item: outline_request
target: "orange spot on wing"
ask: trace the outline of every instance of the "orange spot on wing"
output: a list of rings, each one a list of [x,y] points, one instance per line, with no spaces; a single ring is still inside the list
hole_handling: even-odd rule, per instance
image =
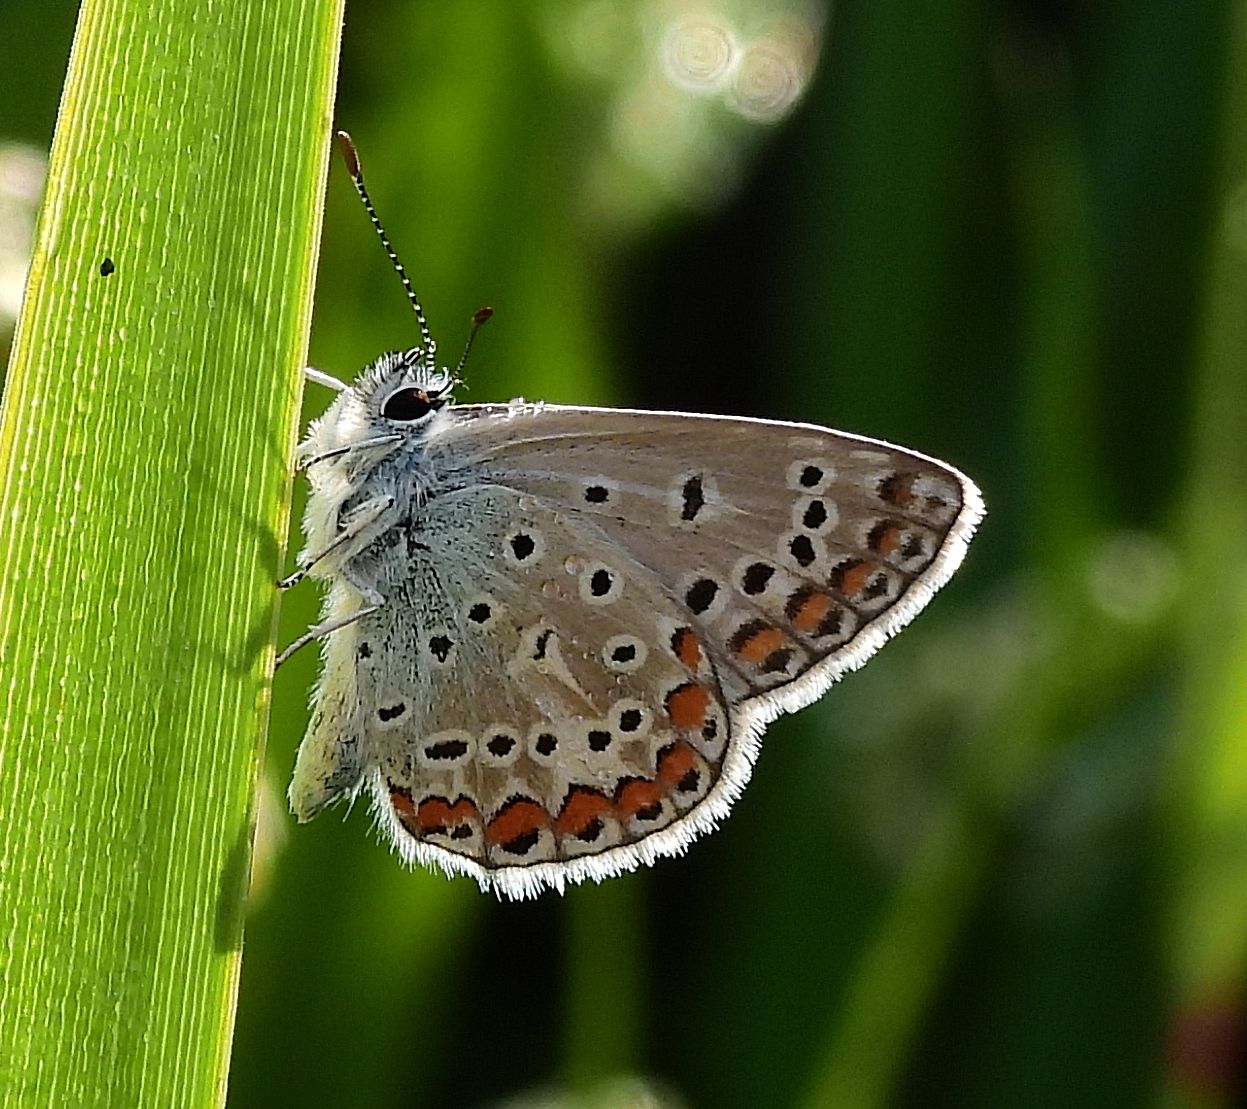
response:
[[[870,532],[870,538],[871,549],[885,557],[892,554],[900,547],[904,533],[903,529],[893,524],[886,524]]]
[[[422,800],[416,813],[416,823],[422,833],[443,833],[449,828],[465,823],[474,822],[479,819],[479,814],[474,803],[467,798],[461,797],[452,805],[445,798],[435,797]]]
[[[607,797],[597,790],[583,786],[577,786],[572,789],[565,801],[555,825],[556,832],[561,836],[580,835],[596,820],[610,812],[612,806]]]
[[[697,763],[697,757],[691,746],[681,740],[660,752],[658,763],[658,781],[668,789],[674,788]]]
[[[425,832],[444,830],[450,820],[451,806],[444,798],[431,798],[422,801],[417,812],[417,822],[420,829]]]
[[[710,701],[710,694],[699,685],[689,683],[672,690],[666,697],[666,710],[674,725],[682,729],[698,729],[703,726]]]
[[[627,820],[644,810],[650,809],[662,803],[663,791],[657,782],[644,779],[634,779],[625,783],[617,792],[616,807],[619,817],[623,820]]]
[[[898,506],[905,506],[914,498],[913,485],[916,479],[917,475],[910,473],[894,473],[882,481],[879,486],[878,491],[880,498],[886,502]]]
[[[523,836],[542,829],[549,825],[550,821],[549,815],[541,805],[527,798],[516,798],[506,804],[489,823],[486,829],[486,834],[490,841],[503,845],[513,842]]]
[[[752,663],[760,663],[783,644],[785,637],[780,629],[773,627],[764,627],[754,632],[741,641],[735,651],[742,660]]]
[[[820,592],[812,592],[799,601],[798,605],[792,610],[790,618],[793,625],[798,631],[807,632],[817,629],[833,606],[833,600],[828,594]]]
[[[680,629],[674,633],[671,643],[672,649],[677,658],[689,669],[696,670],[700,664],[702,655],[700,643],[696,635],[691,629],[686,627]]]
[[[829,583],[836,590],[846,596],[854,596],[864,588],[875,569],[865,560],[851,559],[839,564],[832,572]]]

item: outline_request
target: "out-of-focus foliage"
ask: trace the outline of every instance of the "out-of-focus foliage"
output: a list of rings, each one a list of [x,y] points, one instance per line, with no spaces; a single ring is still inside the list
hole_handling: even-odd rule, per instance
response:
[[[1247,50],[1240,5],[1143,0],[1056,4],[841,0],[830,12],[815,3],[362,0],[349,4],[336,123],[355,134],[373,195],[447,350],[482,303],[497,309],[469,364],[470,400],[528,397],[803,418],[906,443],[959,464],[979,482],[992,510],[962,572],[905,635],[818,705],[772,726],[751,788],[719,834],[650,872],[517,907],[482,897],[469,882],[402,872],[370,833],[364,810],[291,829],[281,801],[317,660],[307,651],[277,677],[254,907],[249,920],[231,1090],[233,1105],[855,1105],[1060,1106],[1231,1104],[1240,1090],[1247,896],[1247,713],[1243,701],[1247,508],[1243,63]],[[330,174],[312,353],[315,364],[347,376],[379,352],[413,342],[413,321],[339,165]],[[0,112],[0,142],[47,143],[72,20],[64,5],[12,0],[3,55],[14,87]],[[308,624],[317,606],[311,589],[283,601],[284,642]],[[329,400],[309,385],[309,416]]]

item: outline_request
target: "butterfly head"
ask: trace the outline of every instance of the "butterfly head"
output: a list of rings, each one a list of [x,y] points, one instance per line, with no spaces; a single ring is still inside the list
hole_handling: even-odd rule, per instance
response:
[[[368,367],[352,388],[365,410],[365,416],[374,434],[403,433],[427,423],[434,413],[451,401],[451,392],[456,381],[450,370],[437,367],[430,354],[423,348],[418,347],[402,352],[394,352],[383,355]]]
[[[451,402],[455,377],[449,370],[437,367],[425,348],[419,347],[405,351],[385,353],[367,366],[354,383],[346,387],[310,429],[308,437],[300,447],[301,465],[316,482],[332,481],[331,473],[349,474],[380,461],[406,445],[417,447],[426,438],[439,411]]]

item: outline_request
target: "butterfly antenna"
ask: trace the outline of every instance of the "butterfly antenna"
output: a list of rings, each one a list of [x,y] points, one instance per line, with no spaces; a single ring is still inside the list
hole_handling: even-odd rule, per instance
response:
[[[364,183],[358,153],[351,138],[347,132],[339,130],[336,134],[348,173],[385,250],[393,268],[399,277],[417,317],[427,358],[432,362],[436,353],[436,342],[432,337],[420,302],[402,264],[396,254],[380,221]]]
[[[480,309],[472,316],[470,330],[463,351],[453,374],[452,385],[464,384],[462,376],[462,372],[465,366],[477,332],[482,324],[493,316],[494,308],[487,306]]]

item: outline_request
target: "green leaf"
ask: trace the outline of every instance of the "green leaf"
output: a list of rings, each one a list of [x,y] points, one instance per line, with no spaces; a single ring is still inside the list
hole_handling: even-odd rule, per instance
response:
[[[87,0],[81,11],[58,123],[38,241],[0,416],[0,923],[0,1102],[6,1105],[209,1105],[223,1100],[240,956],[241,908],[249,873],[255,784],[267,711],[278,569],[289,509],[291,456],[308,322],[342,14],[342,0],[276,0],[263,6]]]

